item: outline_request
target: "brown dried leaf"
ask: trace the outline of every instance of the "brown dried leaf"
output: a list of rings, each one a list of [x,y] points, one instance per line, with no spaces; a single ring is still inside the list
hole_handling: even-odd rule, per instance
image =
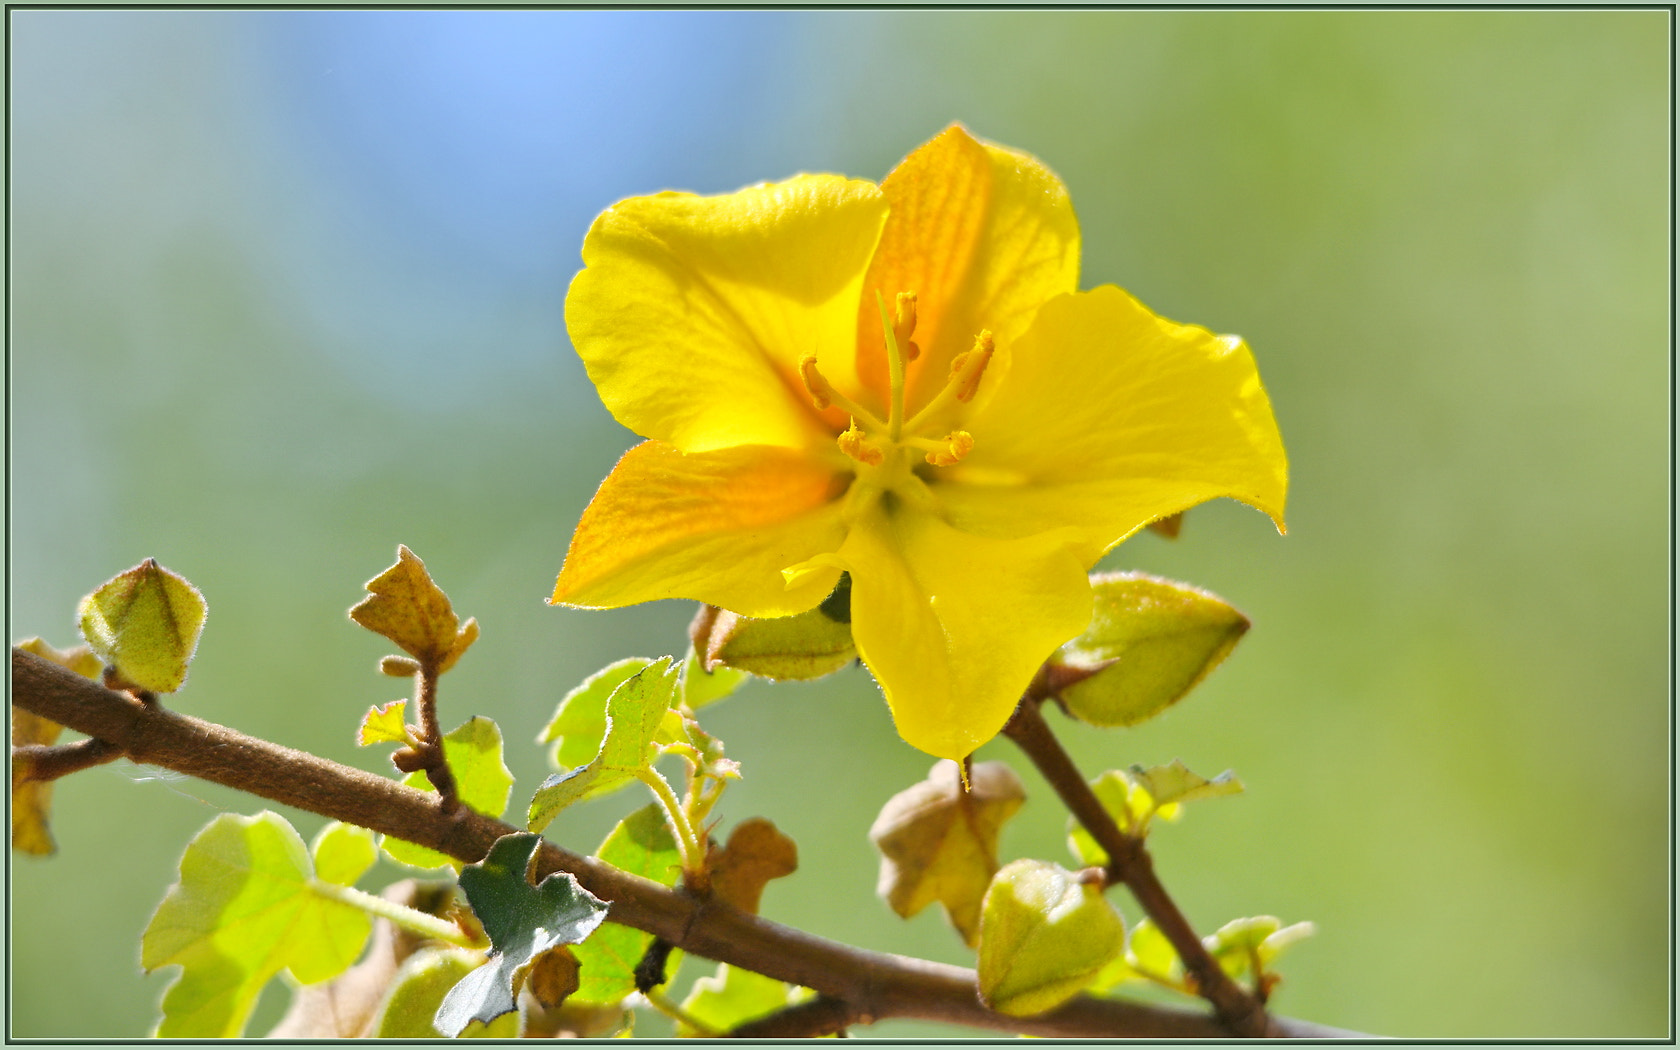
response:
[[[431,579],[422,561],[405,546],[398,545],[398,562],[365,584],[370,596],[351,608],[349,615],[358,624],[389,639],[418,660],[440,668],[446,661],[452,664],[459,655],[458,636],[464,632],[446,595]],[[476,636],[476,624],[471,631]]]
[[[57,851],[48,826],[53,781],[31,781],[32,762],[14,754],[12,765],[11,845],[13,849],[30,855],[47,856]],[[61,652],[37,637],[19,643],[18,648],[70,669],[93,680],[98,680],[102,670],[102,663],[85,644]],[[14,747],[32,745],[49,746],[56,742],[64,726],[13,706],[11,743]]]
[[[870,838],[883,855],[878,892],[898,914],[908,919],[936,900],[943,905],[952,923],[971,947],[977,941],[982,900],[997,868],[997,838],[1003,823],[1019,809],[1025,798],[1020,780],[1004,762],[983,762],[972,767],[970,792],[963,792],[957,764],[944,759],[934,765],[927,779],[890,798],[870,830]]]
[[[795,843],[781,832],[766,818],[749,818],[736,826],[723,849],[715,855],[710,864],[712,892],[714,896],[745,912],[757,914],[764,887],[770,880],[793,873],[797,868],[797,849]]]
[[[535,957],[524,979],[524,991],[529,993],[544,1010],[551,1010],[561,1005],[569,995],[577,991],[580,985],[580,963],[568,948],[562,944]]]

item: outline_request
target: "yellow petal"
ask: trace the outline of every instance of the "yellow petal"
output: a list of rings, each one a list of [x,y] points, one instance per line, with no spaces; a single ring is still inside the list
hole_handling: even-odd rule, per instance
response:
[[[883,335],[873,293],[879,291],[890,304],[899,291],[914,291],[918,297],[915,339],[922,353],[909,367],[907,404],[912,412],[942,388],[953,357],[969,349],[980,330],[989,329],[1003,348],[1024,330],[1038,307],[1053,296],[1078,288],[1079,230],[1065,187],[1054,173],[1029,154],[975,139],[961,125],[953,125],[905,158],[881,184],[892,209],[865,283],[857,318],[860,370],[865,385],[883,399],[887,388]]]
[[[953,525],[985,535],[1009,538],[1072,525],[1086,534],[1086,563],[1149,522],[1215,497],[1229,496],[1266,512],[1283,531],[1288,461],[1250,350],[1241,340],[1158,318],[1121,289],[1107,286],[1048,302],[1016,345],[1008,373],[991,401],[965,422],[976,443],[967,459],[948,473],[937,493]]]
[[[855,389],[855,318],[861,283],[885,218],[887,204],[874,184],[828,175],[805,175],[712,198],[671,192],[620,201],[598,217],[584,240],[584,268],[571,284],[566,303],[567,331],[605,405],[621,423],[640,434],[691,452],[750,443],[802,447],[828,439],[799,376],[800,359],[815,354],[825,375],[843,389]]]
[[[1041,664],[1057,646],[1084,630],[1092,613],[1092,593],[1082,565],[1068,547],[1066,534],[1048,533],[1017,540],[994,540],[966,534],[929,515],[899,505],[890,512],[883,503],[855,523],[838,555],[852,574],[851,608],[854,642],[882,688],[900,734],[908,743],[941,758],[961,759],[998,733]]]
[[[773,446],[747,446],[687,454],[652,440],[629,450],[601,485],[577,527],[551,601],[580,607],[615,608],[655,599],[684,598],[714,604],[746,616],[769,617],[799,613],[819,603],[838,582],[838,568],[810,572],[794,584],[785,583],[781,569],[839,547],[844,535],[835,499],[845,490],[848,476],[805,454]]]

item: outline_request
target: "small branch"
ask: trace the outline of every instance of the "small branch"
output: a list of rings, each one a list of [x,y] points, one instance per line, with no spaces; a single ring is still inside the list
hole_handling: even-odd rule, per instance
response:
[[[11,754],[14,766],[24,762],[28,766],[23,782],[50,782],[72,773],[98,765],[112,762],[122,757],[120,749],[102,740],[92,738],[61,745],[14,745]]]
[[[854,1005],[861,1023],[891,1017],[913,1018],[1012,1033],[1068,1038],[1119,1037],[1220,1039],[1230,1032],[1204,1013],[1083,996],[1040,1016],[1018,1018],[992,1012],[979,1004],[975,971],[945,964],[870,951],[828,940],[745,913],[714,900],[705,902],[544,840],[532,874],[537,881],[555,871],[570,872],[586,890],[610,904],[612,921],[654,934],[689,953],[741,967]],[[521,830],[463,807],[451,814],[441,813],[435,796],[382,777],[155,706],[149,707],[16,647],[12,652],[12,704],[114,745],[133,761],[153,764],[431,848],[467,862],[481,861],[497,838]],[[1299,1038],[1360,1038],[1356,1033],[1273,1017],[1276,1034]]]
[[[861,1021],[861,1017],[852,1005],[842,1000],[820,996],[741,1025],[726,1034],[728,1038],[760,1039],[769,1038],[781,1039],[814,1038],[836,1034]]]
[[[416,703],[419,710],[421,734],[423,738],[421,752],[427,777],[437,791],[440,809],[445,813],[453,813],[460,805],[452,772],[447,763],[443,745],[443,735],[436,708],[439,673],[434,661],[422,660],[416,676]]]
[[[1263,1004],[1237,985],[1209,954],[1198,935],[1158,879],[1142,839],[1123,833],[1067,754],[1044,719],[1038,701],[1028,698],[1022,700],[1003,732],[1021,747],[1071,812],[1109,857],[1108,880],[1125,884],[1146,913],[1174,947],[1201,996],[1212,1004],[1220,1020],[1232,1034],[1254,1038],[1282,1034],[1266,1013]]]

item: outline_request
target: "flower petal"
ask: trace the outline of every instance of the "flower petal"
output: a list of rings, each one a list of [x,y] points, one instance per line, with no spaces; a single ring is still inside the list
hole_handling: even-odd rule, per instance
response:
[[[933,516],[899,505],[881,504],[854,524],[838,556],[852,574],[851,606],[854,643],[883,690],[899,733],[909,743],[936,756],[960,760],[1000,731],[1041,664],[1058,645],[1085,630],[1092,611],[1091,589],[1083,568],[1063,534],[1050,533],[1019,540],[986,539],[958,531]]]
[[[620,201],[598,217],[584,240],[584,268],[572,282],[565,305],[568,333],[604,403],[618,421],[640,434],[692,452],[749,443],[802,447],[826,438],[799,375],[799,360],[814,353],[829,381],[855,390],[855,316],[863,277],[885,220],[886,202],[873,184],[832,175],[805,175],[712,198],[671,192]]]
[[[775,446],[746,446],[688,454],[651,440],[629,450],[601,485],[577,527],[550,602],[609,609],[662,598],[689,598],[755,617],[790,615],[813,607],[830,592],[840,577],[838,568],[816,569],[789,585],[780,570],[838,547],[844,536],[835,499],[845,490],[848,478],[817,458]]]
[[[883,332],[874,297],[878,290],[890,306],[899,291],[915,291],[918,297],[916,337],[922,356],[909,366],[907,404],[912,412],[944,386],[952,357],[970,349],[980,329],[989,329],[1002,347],[1024,331],[1036,309],[1050,297],[1078,288],[1079,228],[1065,187],[1055,174],[1029,154],[975,139],[960,125],[953,125],[906,157],[880,185],[892,209],[865,282],[857,319],[859,370],[863,383],[884,401],[887,385]]]
[[[944,476],[936,490],[952,524],[986,536],[1015,537],[1072,525],[1086,534],[1088,562],[1149,522],[1218,496],[1232,497],[1267,513],[1282,532],[1288,461],[1250,350],[1240,339],[1160,319],[1119,288],[1106,286],[1047,302],[1018,344],[994,398],[965,422],[975,444],[967,459]]]

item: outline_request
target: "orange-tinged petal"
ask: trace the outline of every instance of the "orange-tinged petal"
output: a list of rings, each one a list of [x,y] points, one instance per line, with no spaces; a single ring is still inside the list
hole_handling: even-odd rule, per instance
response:
[[[1093,596],[1083,566],[1067,545],[1067,535],[1052,533],[1014,540],[987,539],[962,532],[929,515],[885,502],[855,522],[837,558],[852,572],[852,633],[860,654],[881,685],[900,735],[912,745],[939,757],[961,759],[998,733],[1043,661],[1058,645],[1085,630],[1091,614]]]
[[[907,404],[912,412],[942,388],[954,356],[970,349],[978,332],[988,328],[1004,348],[1025,329],[1036,309],[1049,298],[1078,288],[1079,230],[1066,190],[1057,176],[1031,155],[976,139],[955,124],[906,157],[880,185],[892,209],[866,280],[857,318],[859,369],[863,382],[884,403],[887,387],[884,341],[874,296],[878,290],[889,303],[899,291],[913,291],[918,295],[915,339],[922,353],[909,367]]]
[[[831,591],[839,576],[838,568],[816,569],[788,585],[780,570],[838,547],[844,536],[835,499],[844,491],[849,477],[814,457],[775,446],[747,446],[686,454],[664,443],[649,441],[629,450],[602,484],[577,526],[551,601],[581,607],[614,608],[656,599],[683,598],[709,603],[755,618],[789,615],[811,609]]]
[[[1249,349],[1241,340],[1159,318],[1122,290],[1106,286],[1048,302],[1016,345],[1008,374],[990,401],[965,422],[975,447],[936,490],[952,524],[987,536],[1011,537],[1072,525],[1086,534],[1088,562],[1149,522],[1218,496],[1232,497],[1265,512],[1282,531],[1287,484],[1287,461],[1272,411]]]
[[[836,412],[824,429],[799,376],[800,359],[815,355],[827,377],[844,389],[855,389],[855,316],[863,278],[885,218],[886,202],[874,184],[830,175],[805,175],[712,198],[671,192],[619,201],[597,218],[584,241],[584,268],[573,281],[565,303],[568,333],[604,403],[618,421],[640,434],[691,452],[751,443],[805,448],[830,438],[845,422]]]

